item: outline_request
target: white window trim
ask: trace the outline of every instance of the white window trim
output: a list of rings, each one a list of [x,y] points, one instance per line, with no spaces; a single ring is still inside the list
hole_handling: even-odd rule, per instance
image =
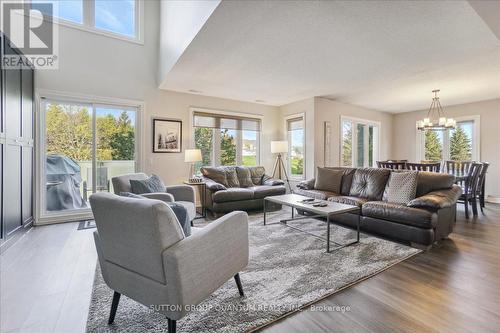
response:
[[[339,165],[343,164],[342,163],[343,149],[343,121],[350,121],[352,124],[352,140],[353,148],[352,146],[351,167],[355,166],[355,161],[357,161],[357,149],[354,149],[354,145],[357,141],[357,132],[355,126],[357,124],[370,125],[378,127],[378,133],[377,144],[374,148],[373,155],[373,162],[376,163],[376,161],[380,159],[382,126],[381,122],[365,119],[347,116],[341,115],[340,118],[339,135],[340,133],[339,148]],[[364,163],[364,167],[368,167],[368,163],[369,159],[365,152]],[[364,135],[365,144],[368,146],[369,135]]]
[[[143,115],[145,111],[145,103],[141,101],[80,94],[62,92],[39,89],[35,96],[36,103],[35,104],[35,136],[36,140],[35,145],[35,161],[36,165],[35,172],[35,225],[42,225],[82,220],[83,219],[92,219],[93,215],[90,209],[68,210],[48,214],[42,214],[42,209],[45,205],[43,192],[46,185],[42,183],[45,177],[46,162],[41,159],[45,154],[45,121],[41,107],[44,100],[50,100],[65,101],[73,103],[100,105],[120,106],[126,108],[133,108],[137,110],[136,119],[136,142],[135,146],[136,162],[136,172],[143,171],[144,151],[143,147],[144,139],[144,128]]]
[[[307,157],[306,142],[306,112],[297,113],[288,115],[284,117],[284,129],[285,137],[288,142],[288,148],[289,152],[286,157],[286,166],[288,175],[290,180],[299,181],[306,179],[307,169],[307,160],[306,155]],[[303,168],[303,176],[293,176],[291,172],[290,155],[291,141],[289,137],[288,128],[288,120],[298,118],[302,116],[303,124],[304,137],[303,144],[304,155]]]
[[[480,139],[480,115],[474,115],[470,116],[454,117],[457,123],[461,122],[472,121],[474,122],[472,137],[472,160],[479,161],[481,160]],[[418,124],[416,123],[416,156],[416,160],[419,161],[425,160],[425,139],[424,132],[417,129]],[[443,160],[450,160],[449,131],[445,130],[443,137]]]
[[[218,115],[237,116],[248,118],[252,118],[260,120],[261,128],[257,137],[257,144],[258,148],[257,157],[257,165],[261,165],[262,157],[261,159],[262,151],[262,141],[261,137],[262,133],[262,128],[264,115],[259,114],[245,113],[234,111],[214,109],[199,107],[191,106],[189,109],[189,116],[188,123],[190,131],[189,138],[189,148],[195,148],[195,133],[193,123],[194,112],[209,113]],[[214,156],[219,156],[220,144],[220,135],[216,135],[214,138],[214,149],[211,160],[212,162],[212,166],[220,166],[220,162],[215,160]],[[241,147],[242,143],[242,138],[238,130],[236,139],[237,145],[237,165],[242,165],[241,161],[242,161],[241,151],[238,151]]]
[[[95,0],[83,0],[82,24],[77,23],[58,17],[52,17],[48,19],[54,23],[66,27],[87,32],[128,42],[141,45],[144,45],[144,0],[135,0],[136,3],[135,8],[135,37],[130,37],[117,33],[101,29],[95,27]],[[25,2],[29,4],[30,0],[23,0]]]

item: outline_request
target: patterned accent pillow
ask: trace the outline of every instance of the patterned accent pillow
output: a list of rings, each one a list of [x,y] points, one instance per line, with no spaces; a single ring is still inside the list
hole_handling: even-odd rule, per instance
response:
[[[394,203],[408,204],[411,200],[415,199],[416,195],[417,185],[418,171],[412,171],[396,172],[392,171],[389,180],[386,186],[384,193],[384,201]]]
[[[227,186],[230,187],[240,187],[240,186],[237,174],[236,169],[235,167],[227,167],[225,171],[226,175]]]
[[[255,185],[262,185],[263,178],[265,174],[265,168],[261,166],[257,166],[255,167],[249,167],[249,171],[250,169],[252,183]]]
[[[253,182],[252,182],[250,169],[246,167],[238,167],[240,166],[236,167],[236,172],[237,174],[240,187],[247,188],[245,187],[250,187],[254,186]]]
[[[131,192],[135,194],[151,193],[166,192],[166,187],[163,182],[158,176],[153,174],[152,176],[144,180],[130,180]]]

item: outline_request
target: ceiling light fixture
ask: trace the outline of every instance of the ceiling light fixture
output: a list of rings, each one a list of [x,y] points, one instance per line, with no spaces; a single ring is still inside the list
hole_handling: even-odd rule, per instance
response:
[[[444,112],[439,100],[438,94],[441,90],[437,89],[432,91],[434,93],[434,97],[432,98],[432,102],[428,111],[426,118],[417,122],[417,129],[422,131],[429,130],[439,130],[456,129],[456,120],[449,118],[444,117]]]

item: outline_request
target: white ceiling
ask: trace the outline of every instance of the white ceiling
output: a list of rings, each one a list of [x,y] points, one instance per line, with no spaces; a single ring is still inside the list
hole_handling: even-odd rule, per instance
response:
[[[315,96],[322,96],[343,102],[390,112],[402,112],[427,108],[431,99],[431,90],[440,88],[442,105],[451,105],[496,98],[500,98],[500,41],[481,17],[467,1],[222,1],[203,27],[162,82],[161,88],[178,91],[196,90],[205,95],[248,101],[263,100],[266,104],[281,105]],[[493,16],[489,10],[490,21],[500,21],[500,11]]]

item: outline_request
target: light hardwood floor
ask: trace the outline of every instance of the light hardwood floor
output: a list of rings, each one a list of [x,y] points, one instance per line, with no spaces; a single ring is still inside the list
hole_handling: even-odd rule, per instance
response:
[[[455,231],[449,239],[431,249],[391,268],[380,274],[317,303],[315,307],[338,305],[351,307],[349,312],[315,311],[307,309],[267,327],[262,331],[271,333],[284,332],[482,332],[498,332],[500,325],[500,205],[488,204],[484,214],[476,220],[465,221],[462,207],[459,212]],[[92,238],[92,230],[77,231],[77,224],[69,223],[35,228],[0,256],[1,274],[0,332],[84,332],[96,261],[96,255]]]

